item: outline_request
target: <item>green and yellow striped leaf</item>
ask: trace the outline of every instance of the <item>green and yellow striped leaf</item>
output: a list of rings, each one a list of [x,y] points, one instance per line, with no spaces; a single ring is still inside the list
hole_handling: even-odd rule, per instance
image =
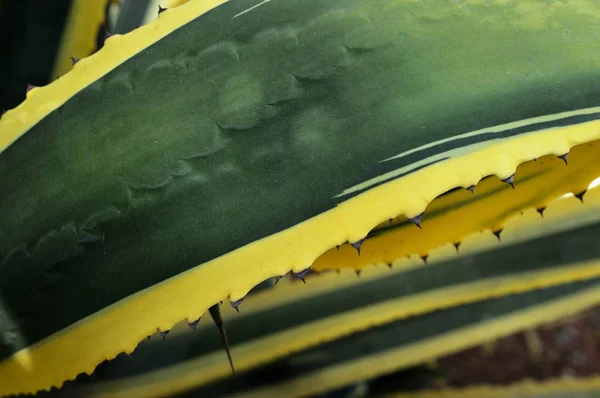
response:
[[[0,332],[0,394],[29,393],[59,385],[123,352],[130,352],[150,333],[169,330],[184,319],[193,322],[222,299],[237,303],[257,284],[290,271],[302,276],[307,269],[364,268],[369,264],[395,261],[408,254],[434,257],[432,250],[444,243],[468,246],[465,237],[479,230],[503,226],[510,215],[541,206],[569,191],[581,197],[594,176],[584,164],[597,164],[600,131],[597,76],[600,4],[581,0],[545,3],[529,0],[510,3],[501,1],[321,0],[195,0],[162,12],[157,20],[123,36],[110,36],[100,52],[78,62],[73,70],[46,87],[31,89],[24,103],[0,119]],[[586,284],[597,275],[594,249],[573,247],[594,240],[595,213],[584,206],[580,215],[563,223],[573,230],[536,236],[535,229],[519,228],[528,240],[515,252],[494,255],[494,270],[501,279],[509,261],[531,264],[531,272],[549,272],[512,285],[500,295],[566,282]],[[453,229],[450,213],[473,210],[467,227],[454,232],[432,233],[420,246],[416,227],[403,236],[404,220],[417,220],[430,204],[447,215],[423,216],[423,229]],[[470,188],[489,175],[516,187],[512,198],[492,187],[485,188],[495,200],[467,200],[455,189]],[[438,281],[437,288],[451,289],[461,283],[485,284],[486,279],[458,269]],[[544,160],[542,169],[531,168],[530,179],[548,178],[543,184],[513,177],[517,166],[537,158]],[[573,257],[545,256],[538,250],[555,250],[559,234]],[[201,368],[205,380],[226,374],[224,361]],[[420,313],[458,304],[435,296]],[[558,167],[571,149],[581,151],[582,163]],[[361,252],[364,242],[365,263],[345,262],[351,247]],[[465,250],[465,255],[448,261],[447,270],[478,256]],[[343,324],[331,329],[331,345],[340,341]],[[384,237],[407,237],[391,244]],[[343,243],[338,257],[328,254]],[[463,297],[476,297],[474,286]],[[426,270],[427,279],[435,280],[433,270]],[[520,180],[527,187],[518,198]],[[281,355],[294,351],[284,344]],[[396,218],[389,229],[381,224]],[[404,288],[418,291],[417,282]],[[399,294],[381,287],[382,294]]]

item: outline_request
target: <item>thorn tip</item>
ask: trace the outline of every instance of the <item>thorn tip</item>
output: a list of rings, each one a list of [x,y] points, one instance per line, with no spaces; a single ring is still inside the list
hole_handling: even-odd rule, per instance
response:
[[[587,190],[584,190],[576,194],[573,195],[581,201],[582,204],[585,201],[583,200],[585,193],[586,195]]]
[[[235,371],[229,345],[225,327],[220,313],[220,309],[218,305],[214,305],[208,309],[213,320],[219,331],[221,336],[223,346],[224,346],[230,365],[233,374],[235,374]]]
[[[416,226],[420,229],[422,229],[421,222],[424,212],[412,218],[409,218],[409,222],[410,221]]]
[[[351,242],[351,246],[355,248],[357,250],[359,257],[361,252],[361,247],[364,242],[366,238],[364,238],[356,242],[352,243]]]
[[[243,298],[240,299],[236,301],[230,302],[231,306],[235,309],[238,314],[239,314],[239,307],[242,302],[245,299]]]
[[[500,229],[493,231],[493,234],[497,237],[498,241],[501,241],[501,234],[503,230],[501,227]]]
[[[513,188],[511,189],[515,189],[514,180],[514,174],[503,180],[501,181],[508,184]]]
[[[294,273],[294,276],[299,279],[302,280],[303,283],[306,284],[305,278],[309,273],[310,271],[310,267],[309,267],[304,270],[297,273]]]
[[[200,321],[201,317],[196,320],[197,321],[189,322],[188,320],[188,325],[195,333],[196,331],[196,329]]]
[[[558,156],[559,158],[563,160],[566,165],[568,165],[568,153],[563,154],[565,155]]]

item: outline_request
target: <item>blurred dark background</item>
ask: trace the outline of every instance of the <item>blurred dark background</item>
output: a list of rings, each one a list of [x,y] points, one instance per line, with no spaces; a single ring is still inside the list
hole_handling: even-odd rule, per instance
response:
[[[12,109],[25,99],[27,83],[37,86],[47,85],[52,79],[51,73],[53,69],[55,56],[58,50],[64,27],[72,0],[0,0],[0,110]]]
[[[54,80],[59,76],[53,76],[60,47],[64,32],[69,19],[69,12],[72,5],[76,0],[0,0],[0,112],[14,108],[25,99],[28,84],[35,86],[45,86]],[[110,3],[116,4],[127,3],[129,0],[121,0],[117,3],[106,0],[86,0],[91,3],[101,1],[105,6],[105,21],[98,27],[90,27],[96,31],[96,50],[102,47],[109,18],[109,9]],[[148,0],[132,0],[134,4],[145,4]],[[141,22],[134,19],[132,23]]]

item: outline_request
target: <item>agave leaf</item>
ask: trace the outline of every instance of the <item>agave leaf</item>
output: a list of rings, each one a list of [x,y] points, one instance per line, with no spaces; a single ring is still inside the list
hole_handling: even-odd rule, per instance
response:
[[[101,397],[142,397],[163,396],[169,393],[178,396],[279,397],[283,395],[294,397],[309,396],[425,362],[446,354],[458,351],[483,342],[574,314],[598,304],[600,300],[600,279],[596,278],[586,281],[560,285],[519,294],[481,301],[392,322],[338,338],[334,341],[320,344],[247,371],[238,371],[235,377],[223,379],[183,393],[175,394],[180,387],[175,369],[152,375],[153,383],[148,377],[133,384],[131,380],[107,386],[91,395]],[[236,347],[233,351],[236,362],[244,362],[243,354],[236,356]],[[119,391],[116,387],[122,387],[129,382],[128,388]],[[196,366],[195,375],[202,377],[200,373]]]
[[[577,209],[600,204],[600,190],[594,189],[583,206],[576,198],[562,199],[548,205],[548,217],[543,223],[536,217],[518,216],[526,221],[507,228],[510,238],[508,243],[496,242],[485,249],[480,247],[470,253],[452,257],[425,267],[387,271],[387,267],[350,282],[345,275],[328,274],[315,279],[316,291],[299,296],[292,294],[295,289],[311,290],[312,282],[306,286],[290,286],[284,294],[275,289],[249,296],[244,302],[240,315],[226,317],[233,357],[238,372],[249,372],[253,369],[270,368],[278,358],[304,354],[324,344],[332,344],[370,330],[397,323],[417,338],[423,338],[422,330],[410,327],[412,319],[440,313],[439,309],[463,308],[464,314],[478,314],[467,304],[515,293],[537,291],[541,288],[597,278],[600,273],[600,253],[596,241],[598,221],[577,221]],[[124,378],[99,386],[99,396],[151,396],[188,390],[192,387],[218,382],[229,375],[229,367],[213,328],[199,328],[198,333],[181,331],[166,341],[153,340],[140,344],[132,359],[122,357],[100,369],[97,378]],[[505,322],[499,322],[500,329],[493,329],[457,335],[446,320],[437,319],[434,323],[444,345],[436,348],[436,357],[479,342],[507,334]],[[597,294],[588,292],[567,300],[579,302],[576,306],[537,302],[545,309],[525,317],[525,323],[509,322],[519,330],[539,324],[540,316],[546,323],[597,304]],[[398,364],[400,368],[431,359],[431,351],[414,349],[423,356]],[[535,229],[527,225],[527,219],[536,219],[541,228]],[[277,298],[285,295],[292,298],[280,303]],[[591,212],[581,210],[580,215],[587,217]],[[519,236],[518,229],[529,231]],[[325,382],[323,389],[333,387]]]
[[[591,392],[597,389],[599,372],[598,364],[598,321],[600,313],[600,305],[588,310],[552,323],[529,329],[451,354],[443,356],[427,364],[387,375],[367,381],[370,395],[379,397],[404,396],[456,396],[460,393],[470,396],[508,396],[513,393],[518,397],[529,393],[533,396],[554,391]]]
[[[597,304],[600,297],[600,279],[565,285],[561,285],[522,294],[483,301],[395,322],[342,338],[287,357],[231,379],[223,380],[179,396],[195,396],[201,395],[239,397],[279,397],[283,395],[294,397],[308,396],[423,362],[444,354],[465,348],[488,339],[510,334],[521,329],[552,321],[559,317],[573,314]]]
[[[404,216],[396,218],[392,223],[387,221],[370,232],[361,247],[360,257],[350,244],[345,244],[324,253],[316,259],[311,268],[316,271],[346,268],[350,267],[359,270],[370,264],[381,263],[392,263],[400,258],[412,255],[429,256],[433,250],[450,242],[455,244],[457,249],[464,238],[476,231],[488,230],[496,232],[502,230],[508,219],[526,210],[537,209],[542,216],[548,203],[552,200],[566,194],[583,192],[600,174],[599,141],[574,147],[569,154],[568,167],[564,161],[553,155],[542,157],[536,160],[523,163],[516,169],[514,181],[518,189],[513,189],[494,176],[486,178],[479,182],[472,193],[464,189],[457,189],[435,199],[429,204],[422,217],[420,229]]]
[[[66,23],[63,31],[62,38],[57,54],[52,74],[53,78],[62,76],[70,70],[78,61],[91,55],[98,50],[98,34],[104,34],[102,27],[106,25],[108,3],[109,5],[112,0],[71,0],[70,8]]]
[[[92,372],[97,363],[133,349],[139,341],[158,329],[164,332],[183,319],[195,320],[214,304],[227,298],[236,303],[260,282],[288,272],[302,273],[324,252],[347,241],[357,247],[373,228],[392,217],[417,218],[434,198],[452,189],[471,186],[490,174],[511,184],[518,164],[549,154],[562,156],[575,146],[600,139],[597,102],[598,4],[579,1],[540,7],[536,1],[491,4],[393,0],[284,0],[280,1],[214,0],[190,2],[161,14],[157,21],[124,36],[110,36],[102,50],[47,87],[30,89],[26,102],[0,119],[0,298],[10,321],[1,330],[22,336],[3,345],[0,360],[0,394],[35,391],[57,385],[81,372]]]

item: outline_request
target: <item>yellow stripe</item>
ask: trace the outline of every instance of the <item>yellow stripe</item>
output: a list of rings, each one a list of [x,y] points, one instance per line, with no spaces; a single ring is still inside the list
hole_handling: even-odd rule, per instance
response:
[[[489,298],[507,295],[598,276],[600,259],[573,267],[563,267],[547,270],[489,279],[438,290],[392,301],[349,313],[342,317],[322,320],[303,326],[300,331],[286,331],[284,335],[261,340],[253,349],[251,343],[243,345],[245,351],[237,352],[240,348],[234,347],[234,356],[238,370],[255,366],[280,355],[307,348],[319,342],[330,341],[340,336],[374,325],[384,323],[414,315]],[[106,384],[100,396],[113,397],[138,397],[153,396],[151,392],[172,393],[185,390],[229,375],[228,363],[222,353],[216,353],[209,356],[200,358],[119,382]],[[479,251],[484,247],[500,246],[523,240],[527,236],[541,236],[562,230],[571,224],[578,225],[586,221],[591,222],[600,220],[600,188],[589,192],[584,206],[575,198],[561,199],[550,204],[543,221],[534,210],[510,221],[505,231],[508,238],[499,243],[494,236],[487,239],[477,235],[467,242],[467,252]],[[269,290],[246,298],[240,316],[232,308],[224,307],[224,318],[251,316],[256,312],[321,294],[351,285],[363,283],[367,280],[387,277],[392,273],[404,272],[406,268],[402,267],[392,272],[385,266],[375,268],[367,277],[356,278],[350,271],[339,275],[332,273],[316,279],[307,286],[300,284],[291,284],[282,289]],[[208,374],[207,367],[213,367],[220,362],[221,369],[213,374]],[[180,329],[189,332],[186,324]],[[518,234],[523,230],[530,231],[526,234]],[[595,218],[590,218],[588,214],[596,214]],[[209,321],[206,327],[214,327]],[[203,369],[200,375],[197,369]]]
[[[517,169],[515,175],[516,190],[496,178],[489,178],[478,184],[473,194],[465,190],[459,190],[438,198],[429,204],[421,223],[423,230],[409,223],[384,232],[365,241],[361,248],[361,255],[357,256],[355,248],[346,243],[338,249],[331,249],[319,257],[312,266],[314,270],[336,269],[349,267],[360,269],[366,265],[382,262],[390,263],[399,258],[413,254],[427,255],[435,248],[448,243],[460,242],[468,235],[474,232],[488,229],[495,230],[502,228],[507,219],[526,209],[541,207],[562,195],[571,192],[577,193],[583,190],[596,178],[600,176],[600,141],[575,146],[570,152],[568,166],[561,160],[552,155],[521,164]],[[400,246],[397,242],[404,242]]]
[[[571,227],[600,221],[600,188],[596,187],[585,194],[585,205],[573,196],[548,203],[542,219],[533,207],[521,213],[514,211],[504,224],[501,242],[488,230],[483,233],[475,232],[464,238],[460,248],[460,254],[466,254],[524,241],[533,237],[538,237],[562,231]],[[392,269],[388,268],[387,264],[376,260],[387,260],[381,257],[365,261],[360,267],[362,271],[359,278],[351,269],[342,268],[339,273],[329,272],[310,280],[308,286],[298,283],[288,283],[284,280],[280,281],[276,289],[260,292],[253,297],[245,300],[242,311],[242,316],[251,314],[256,311],[274,307],[285,303],[294,302],[345,286],[363,283],[364,281],[379,278],[387,278],[389,275],[407,271],[416,267],[424,266],[423,262],[417,255],[409,258],[403,257],[394,261]],[[429,265],[458,254],[451,243],[445,245],[429,251]],[[420,239],[418,234],[416,237],[399,239],[380,246],[381,254],[385,256],[399,247],[412,246],[415,239]],[[223,311],[224,318],[241,316],[231,308],[225,307]],[[600,174],[600,169],[597,165],[587,171],[592,174]],[[433,200],[431,208],[441,200],[445,201],[446,196]],[[345,260],[339,260],[339,266],[344,264]],[[348,265],[352,266],[353,262],[348,261]],[[428,228],[423,232],[428,232],[432,229]],[[450,238],[444,242],[451,242]]]
[[[59,49],[52,74],[51,79],[53,80],[57,77],[66,74],[72,67],[72,63],[71,56],[78,59],[87,57],[96,51],[97,47],[96,42],[97,35],[101,25],[105,20],[105,10],[108,0],[72,0],[71,6]]]
[[[411,316],[481,300],[529,291],[554,285],[582,280],[600,276],[600,259],[574,266],[562,267],[546,271],[492,278],[450,287],[398,299],[388,301],[326,318],[250,342],[233,347],[232,352],[237,371],[243,371],[282,356],[365,329]],[[125,380],[105,384],[102,391],[97,392],[97,397],[112,398],[157,397],[184,391],[230,375],[230,370],[227,359],[222,352],[216,352],[193,360]]]
[[[34,88],[27,93],[27,100],[15,108],[5,113],[0,121],[0,153],[23,134],[51,112],[59,107],[79,91],[97,80],[128,59],[178,28],[210,10],[226,2],[228,0],[204,0],[200,1],[191,1],[166,13],[162,13],[157,21],[143,26],[125,35],[114,35],[107,40],[102,50],[78,62],[73,70],[47,86]],[[79,30],[80,24],[91,23],[74,19],[67,36]],[[88,0],[77,0],[74,6],[86,8]],[[59,58],[69,60],[70,54],[63,54],[70,48],[61,49]],[[88,40],[82,37],[82,41]]]
[[[250,288],[267,278],[293,270],[300,271],[334,244],[361,239],[375,225],[395,214],[418,215],[432,199],[441,193],[457,186],[469,186],[490,173],[508,177],[521,161],[549,153],[565,153],[572,146],[600,138],[599,121],[550,130],[508,140],[460,158],[427,168],[404,178],[381,186],[348,201],[334,209],[287,230],[249,245],[140,292],[7,359],[0,363],[0,394],[28,392],[57,385],[81,372],[91,372],[96,364],[123,351],[130,352],[137,343],[157,328],[168,329],[183,318],[195,319],[214,303],[231,295],[233,300],[243,297]],[[5,115],[0,122],[0,150],[3,150],[42,118],[62,104],[79,90],[99,78],[134,54],[191,20],[225,1],[219,0],[191,2],[161,15],[159,21],[143,27],[125,36],[112,36],[101,52],[79,62],[74,70],[49,86],[30,90],[27,101]],[[94,341],[83,357],[75,347],[90,341]]]
[[[144,18],[144,24],[149,23],[159,17],[157,11],[159,5],[164,8],[170,9],[178,7],[186,3],[191,0],[152,0],[150,2]]]
[[[577,313],[597,305],[600,301],[600,287],[594,287],[573,295],[529,308],[489,321],[473,326],[467,327],[436,337],[378,354],[368,356],[319,371],[285,382],[230,396],[230,398],[279,398],[284,396],[290,398],[306,396],[341,387],[360,380],[367,380],[374,377],[428,361],[443,355],[459,351],[484,342],[492,338],[499,338],[532,327],[548,323]]]
[[[252,243],[139,292],[72,325],[68,328],[0,362],[0,395],[15,393],[27,393],[58,385],[82,372],[91,373],[97,364],[122,352],[132,352],[137,343],[157,330],[168,330],[183,319],[195,320],[213,304],[230,296],[233,301],[244,297],[252,287],[271,277],[284,274],[291,270],[298,272],[306,268],[321,254],[336,244],[361,239],[375,226],[393,215],[404,214],[420,214],[436,196],[457,186],[469,186],[489,174],[510,175],[521,161],[548,153],[565,153],[571,146],[600,138],[600,122],[594,121],[583,124],[554,129],[513,138],[468,155],[437,164],[359,195],[335,208],[279,233]],[[190,2],[175,10],[181,10],[201,3]],[[77,347],[87,346],[83,356]]]
[[[186,3],[191,0],[167,0],[166,3],[166,7],[172,8],[181,6],[182,5]]]

